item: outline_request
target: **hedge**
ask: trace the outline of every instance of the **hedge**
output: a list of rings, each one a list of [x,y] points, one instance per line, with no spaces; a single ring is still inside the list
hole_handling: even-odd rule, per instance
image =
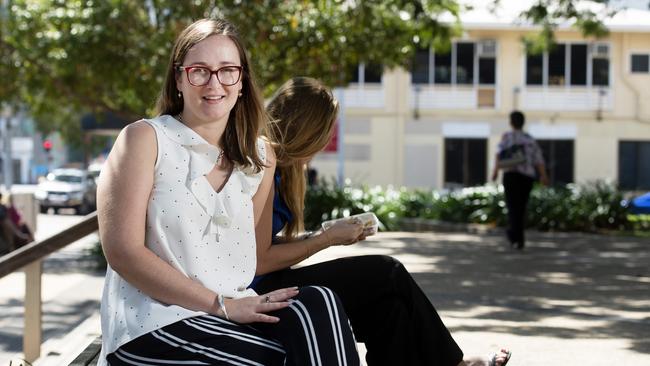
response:
[[[383,225],[382,230],[399,230],[399,219],[404,218],[418,218],[431,219],[456,223],[477,223],[501,226],[506,225],[506,210],[502,186],[493,184],[456,190],[424,190],[400,188],[363,187],[353,187],[348,183],[342,187],[337,186],[333,180],[320,180],[317,185],[308,188],[305,206],[305,227],[312,230],[318,228],[323,221],[369,211],[375,212]],[[618,190],[614,184],[602,181],[596,181],[583,184],[570,184],[559,187],[535,186],[531,193],[527,221],[527,226],[540,230],[597,232],[606,231],[642,231],[650,229],[650,219],[645,215],[630,215],[623,192]]]

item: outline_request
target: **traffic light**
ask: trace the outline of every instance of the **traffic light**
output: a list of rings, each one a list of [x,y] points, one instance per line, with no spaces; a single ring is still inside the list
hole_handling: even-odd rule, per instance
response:
[[[48,153],[49,153],[52,147],[52,143],[49,139],[45,139],[47,140],[44,140],[42,145],[47,154]]]

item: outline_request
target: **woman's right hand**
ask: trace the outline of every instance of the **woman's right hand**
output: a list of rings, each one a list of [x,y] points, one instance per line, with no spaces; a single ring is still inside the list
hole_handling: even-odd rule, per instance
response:
[[[228,316],[229,320],[242,324],[255,323],[253,322],[274,323],[279,321],[278,317],[273,316],[266,314],[289,306],[290,304],[289,299],[297,295],[299,291],[297,287],[292,287],[275,290],[262,295],[245,297],[237,299],[228,298],[223,300]],[[222,309],[218,309],[217,315],[221,317],[226,317]]]
[[[363,224],[358,218],[354,218],[347,220],[342,220],[335,223],[330,227],[323,231],[322,235],[325,235],[328,240],[329,245],[348,245],[353,244],[363,239]]]

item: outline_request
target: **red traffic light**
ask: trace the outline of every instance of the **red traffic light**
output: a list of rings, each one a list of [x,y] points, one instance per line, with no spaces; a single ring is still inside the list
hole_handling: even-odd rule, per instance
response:
[[[52,146],[52,142],[49,140],[44,140],[42,145],[46,152],[49,152],[51,150]]]

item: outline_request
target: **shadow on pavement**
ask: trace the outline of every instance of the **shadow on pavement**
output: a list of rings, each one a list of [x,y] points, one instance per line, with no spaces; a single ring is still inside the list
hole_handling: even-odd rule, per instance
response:
[[[524,335],[543,335],[559,338],[616,338],[628,340],[632,350],[642,353],[650,353],[650,339],[647,334],[650,321],[650,245],[636,238],[575,234],[550,234],[538,233],[529,235],[526,250],[516,251],[507,247],[502,236],[484,235],[405,233],[383,233],[378,240],[368,240],[370,246],[389,250],[386,254],[398,256],[411,272],[438,310],[452,312],[455,317],[467,317],[473,320],[470,324],[454,327],[453,331],[490,331]]]

